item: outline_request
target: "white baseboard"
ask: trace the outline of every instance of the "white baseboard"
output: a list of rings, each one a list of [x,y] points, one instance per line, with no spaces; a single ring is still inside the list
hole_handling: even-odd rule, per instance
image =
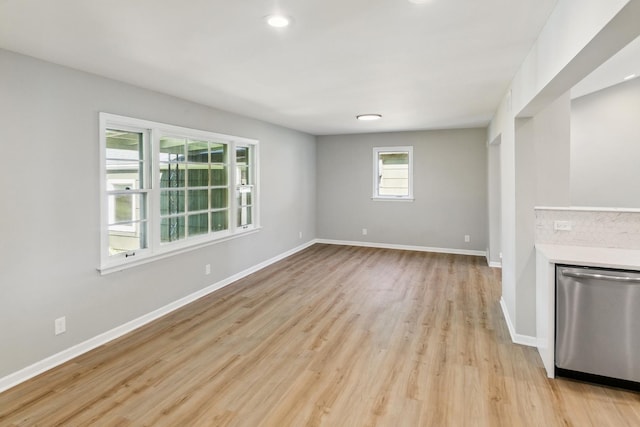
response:
[[[313,245],[317,241],[313,240],[292,249],[202,289],[135,319],[46,358],[0,379],[0,392],[4,391],[100,346],[105,344],[178,309],[196,300],[266,267]]]
[[[535,337],[520,334],[516,334],[514,326],[510,318],[509,313],[507,309],[506,304],[503,298],[500,299],[500,304],[505,320],[507,324],[511,339],[514,343],[531,347],[537,347],[537,338]]]
[[[417,246],[367,242],[334,240],[328,239],[316,239],[316,243],[327,244],[350,246],[369,247],[387,249],[408,250],[413,251],[428,252],[452,254],[479,256],[486,256],[486,251],[455,249]]]
[[[502,266],[501,261],[491,261],[490,256],[489,248],[487,248],[485,253],[486,255],[487,264],[489,267],[496,268],[502,268]]]

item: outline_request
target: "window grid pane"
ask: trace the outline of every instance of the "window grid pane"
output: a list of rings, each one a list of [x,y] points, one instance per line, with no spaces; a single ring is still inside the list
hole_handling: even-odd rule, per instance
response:
[[[185,212],[185,191],[181,190],[177,191],[169,191],[163,190],[161,192],[160,207],[160,211],[161,215],[173,215],[183,213]]]
[[[237,198],[237,202],[238,206],[248,206],[252,205],[252,188],[249,186],[241,186],[239,189]]]
[[[178,216],[176,217],[172,217],[162,218],[160,227],[161,231],[161,242],[165,243],[172,242],[184,239],[185,235],[185,216]]]
[[[132,191],[127,191],[125,192],[112,192],[107,195],[109,216],[108,217],[108,224],[110,225],[146,220],[146,211],[145,207],[146,203],[146,194]]]
[[[252,207],[248,206],[244,206],[246,207],[240,207],[238,210],[238,219],[237,224],[240,228],[241,227],[252,224]]]
[[[205,211],[209,208],[208,189],[202,189],[204,190],[198,189],[200,190],[188,190],[188,212],[201,211]]]
[[[205,141],[187,140],[187,161],[190,163],[198,163],[209,164],[209,142]]]
[[[111,225],[108,226],[109,248],[109,255],[111,256],[146,248],[147,244],[146,235],[146,230],[148,226],[147,221],[138,221],[134,222]],[[123,231],[124,227],[126,227],[127,231]]]
[[[185,186],[185,176],[186,174],[185,165],[181,164],[166,164],[162,163],[164,164],[160,164],[160,188],[176,188]]]
[[[228,189],[225,187],[221,188],[211,188],[211,209],[220,209],[228,207]]]
[[[170,137],[160,137],[159,152],[159,158],[160,162],[174,163],[183,162],[185,161],[185,147],[186,139],[182,138]]]
[[[211,211],[211,228],[213,232],[228,230],[228,211],[226,208],[225,210]]]
[[[188,218],[188,235],[190,236],[206,234],[209,232],[209,217],[208,213],[201,213],[203,214],[189,215]]]
[[[227,173],[228,169],[226,165],[214,164],[211,167],[211,179],[210,186],[228,186],[228,175]]]

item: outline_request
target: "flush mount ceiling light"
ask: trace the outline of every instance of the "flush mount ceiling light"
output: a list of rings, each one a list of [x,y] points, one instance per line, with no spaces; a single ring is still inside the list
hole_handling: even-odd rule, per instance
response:
[[[622,80],[628,81],[626,80],[630,80],[638,76],[636,74],[632,74],[627,76]]]
[[[283,28],[289,26],[291,22],[290,18],[284,15],[270,15],[265,17],[266,23],[272,27],[279,28]]]
[[[432,0],[409,0],[409,2],[416,4],[423,4],[428,3]]]
[[[378,120],[382,118],[382,115],[380,114],[371,114],[367,113],[369,114],[364,114],[358,115],[355,117],[359,120],[364,121],[371,121]]]

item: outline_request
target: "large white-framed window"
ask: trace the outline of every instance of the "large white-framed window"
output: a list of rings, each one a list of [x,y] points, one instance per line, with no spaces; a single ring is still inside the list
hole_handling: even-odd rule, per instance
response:
[[[101,259],[99,270],[105,273],[218,241],[235,237],[259,229],[258,178],[258,140],[244,138],[104,113],[100,113],[101,175]]]
[[[409,201],[413,200],[413,146],[396,146],[394,147],[373,147],[373,194],[372,198],[375,200],[398,200]]]

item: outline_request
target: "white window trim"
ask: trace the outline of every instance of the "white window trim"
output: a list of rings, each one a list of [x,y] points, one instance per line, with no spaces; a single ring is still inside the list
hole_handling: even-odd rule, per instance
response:
[[[372,182],[373,186],[372,201],[386,201],[409,202],[414,201],[413,184],[413,146],[389,146],[385,147],[373,147],[373,167]],[[408,195],[392,196],[382,195],[378,194],[379,170],[379,153],[396,153],[398,152],[407,152],[409,156],[408,173]]]
[[[102,275],[165,258],[260,231],[260,198],[259,141],[252,139],[187,128],[167,124],[100,112],[99,118],[100,164],[100,205],[101,219],[100,264],[98,269]],[[160,178],[156,168],[159,163],[158,142],[163,135],[177,135],[195,139],[215,140],[228,144],[229,160],[228,229],[162,245],[159,240],[160,232]],[[138,132],[147,131],[144,150],[148,150],[149,169],[146,174],[150,178],[148,193],[149,200],[147,248],[136,250],[134,256],[109,256],[109,238],[108,229],[109,217],[106,178],[106,129],[114,127]],[[235,174],[235,153],[235,147],[252,147],[254,182],[251,184],[254,190],[252,197],[252,224],[241,226],[236,225],[235,190],[237,186]]]

